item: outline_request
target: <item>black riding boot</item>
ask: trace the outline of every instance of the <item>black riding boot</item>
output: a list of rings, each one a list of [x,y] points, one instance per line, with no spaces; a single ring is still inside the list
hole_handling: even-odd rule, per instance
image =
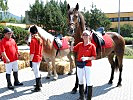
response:
[[[94,86],[87,86],[87,98],[85,99],[90,100],[91,100],[92,96],[92,87]]]
[[[84,85],[82,84],[83,85],[79,85],[79,90],[80,98],[79,96],[78,100],[85,100],[84,89]]]
[[[10,76],[10,74],[6,74],[7,84],[8,89],[12,89],[13,91],[14,88],[11,83]]]
[[[41,79],[42,78],[36,78],[36,84],[34,90],[30,90],[33,92],[37,92],[41,91],[41,87],[40,89],[41,85],[40,87]]]
[[[40,77],[39,86],[42,87],[41,76]],[[36,87],[36,84],[33,86]]]
[[[14,80],[14,86],[22,86],[23,84],[24,83],[20,83],[18,79],[18,72],[13,72]]]

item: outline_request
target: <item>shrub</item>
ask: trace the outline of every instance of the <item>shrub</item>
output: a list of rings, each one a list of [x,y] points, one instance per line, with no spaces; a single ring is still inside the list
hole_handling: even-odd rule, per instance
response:
[[[26,39],[28,36],[28,31],[20,27],[14,26],[8,25],[10,26],[7,26],[8,27],[12,29],[14,34],[13,33],[13,37],[18,45],[25,44],[26,43]],[[2,34],[4,28],[7,27],[2,25],[0,25],[0,35],[1,33],[0,38],[1,40],[4,36],[3,32]]]
[[[133,38],[128,37],[124,37],[124,38],[126,45],[132,45],[133,43]]]
[[[124,55],[127,56],[133,56],[133,49],[132,49],[128,47],[126,47],[125,50]]]

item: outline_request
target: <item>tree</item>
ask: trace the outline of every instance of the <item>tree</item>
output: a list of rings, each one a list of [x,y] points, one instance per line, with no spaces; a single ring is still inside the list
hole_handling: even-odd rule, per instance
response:
[[[125,25],[121,25],[120,28],[120,34],[124,37],[133,37],[132,35],[133,31],[133,26],[129,24],[123,24]],[[117,27],[112,30],[116,32],[118,31],[118,27]]]
[[[44,10],[44,8],[42,0],[40,4],[39,0],[36,0],[35,3],[36,4],[30,5],[30,10],[28,14],[30,19],[29,19],[31,23],[32,23],[36,24],[40,26],[42,24],[43,24],[44,19],[43,21],[44,17],[43,19],[44,15],[43,8]]]
[[[53,0],[49,1],[51,2],[47,2],[44,8],[44,12],[45,12],[44,16],[46,16],[44,18],[45,22],[44,20],[44,25],[46,29],[47,30],[51,30],[52,29],[57,31],[60,32],[62,31],[62,28],[64,25],[63,19],[64,21],[61,10],[58,4],[59,3]]]
[[[8,9],[8,4],[7,6],[8,1],[6,0],[0,0],[0,7],[2,11],[7,11]]]
[[[64,35],[68,33],[66,33],[67,31],[67,4],[66,0],[65,0],[63,4],[60,0],[60,3],[59,4],[63,18],[63,21],[62,32]]]
[[[6,0],[0,0],[0,10],[5,12],[3,13],[6,14],[6,12],[8,9],[8,4],[7,6],[8,1]],[[0,18],[2,21],[2,14],[1,12]]]
[[[104,13],[100,10],[96,8],[96,6],[92,4],[92,9],[91,7],[90,14],[88,10],[84,15],[86,22],[87,26],[88,24],[90,28],[95,30],[100,27],[105,27],[106,31],[107,30],[110,28],[111,24],[110,20],[108,20],[110,19],[106,17]]]

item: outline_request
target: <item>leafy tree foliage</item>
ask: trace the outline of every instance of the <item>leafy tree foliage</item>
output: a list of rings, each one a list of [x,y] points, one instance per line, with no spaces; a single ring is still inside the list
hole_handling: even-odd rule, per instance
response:
[[[66,0],[65,0],[63,4],[60,0],[60,3],[59,4],[63,18],[63,23],[62,30],[62,34],[64,34],[65,35],[67,31],[67,4]]]
[[[110,28],[111,24],[110,20],[109,20],[101,10],[97,9],[95,5],[92,4],[92,8],[91,8],[90,12],[88,11],[84,13],[85,21],[86,21],[86,25],[90,27],[90,28],[95,30],[100,27],[105,27],[106,31],[107,30]]]
[[[30,19],[29,20],[30,20],[30,22],[34,23],[34,24],[41,25],[43,21],[43,17],[44,15],[43,15],[43,9],[44,7],[43,7],[43,2],[41,1],[41,3],[39,2],[39,0],[37,0],[35,1],[35,4],[32,5],[30,5],[30,10],[28,14],[29,14],[29,17]],[[43,16],[42,16],[43,15]]]
[[[68,26],[67,25],[67,1],[61,2],[61,0],[58,4],[58,1],[53,0],[47,1],[47,2],[43,7],[43,2],[39,3],[39,0],[36,0],[35,5],[34,3],[31,7],[30,5],[29,17],[31,22],[38,25],[43,26],[47,31],[52,29],[58,31],[56,32],[66,33],[67,31]],[[97,9],[96,6],[95,7],[92,3],[92,9],[89,11],[91,12],[87,11],[82,12],[85,18],[86,24],[88,26],[93,29],[97,29],[99,27],[105,27],[105,28],[107,31],[110,27],[111,23],[110,21],[101,10]]]
[[[0,0],[0,7],[2,11],[7,11],[8,9],[8,4],[7,6],[8,1],[6,0]]]
[[[59,3],[53,0],[49,1],[51,2],[47,2],[44,8],[44,12],[45,12],[44,16],[46,16],[44,18],[45,22],[44,20],[44,25],[46,29],[47,30],[51,30],[52,29],[60,32],[61,30],[62,32],[62,27],[64,27],[64,22],[62,21],[64,21],[61,10],[58,4]]]
[[[124,37],[133,37],[132,33],[133,35],[133,26],[129,24],[123,24],[125,25],[121,25],[120,28],[120,34]],[[117,27],[112,30],[116,32],[118,31],[118,27]]]
[[[44,6],[42,1],[40,4],[39,1],[40,0],[36,0],[35,4],[31,5],[30,8],[29,15],[30,21],[32,24],[36,24],[43,27],[44,28],[48,31],[49,30],[56,30],[58,32],[64,33],[65,30],[66,32],[66,11],[67,11],[66,9],[67,3],[65,0],[63,4],[60,0],[60,3],[58,3],[58,2],[54,0],[50,0],[48,3],[48,0]]]

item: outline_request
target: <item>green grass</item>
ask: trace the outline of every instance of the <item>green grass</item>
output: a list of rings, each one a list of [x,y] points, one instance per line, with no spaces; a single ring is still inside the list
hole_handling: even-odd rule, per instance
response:
[[[129,59],[133,59],[133,56],[124,56],[124,58]]]

